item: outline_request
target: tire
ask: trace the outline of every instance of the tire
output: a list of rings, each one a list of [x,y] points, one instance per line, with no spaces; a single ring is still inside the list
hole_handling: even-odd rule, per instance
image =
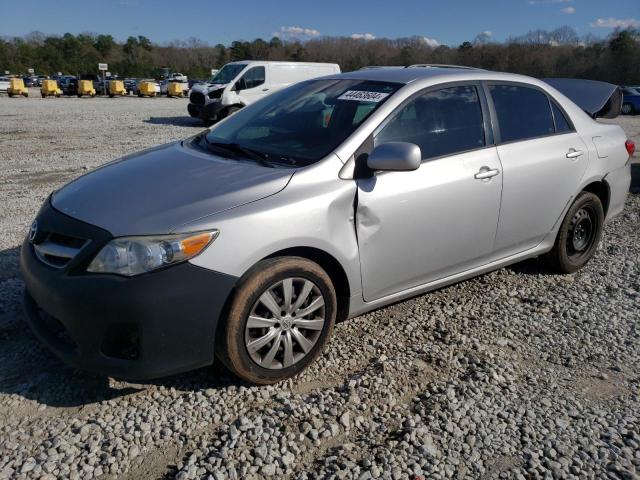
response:
[[[628,103],[624,103],[621,108],[621,113],[627,115],[633,114],[634,113],[634,109],[632,104]]]
[[[43,93],[41,94],[42,98],[46,98],[46,95]]]
[[[114,98],[115,96],[115,94],[109,94],[110,99],[111,98]]]
[[[23,93],[23,96],[26,98],[28,98],[29,95],[28,92],[24,92],[26,93]]]
[[[80,98],[82,97],[82,94],[77,94],[77,97]]]
[[[553,249],[547,255],[547,260],[551,268],[561,273],[573,273],[585,266],[595,253],[602,235],[604,220],[604,210],[599,197],[592,193],[583,191],[578,196],[569,209],[560,227]]]
[[[237,106],[231,106],[226,110],[225,114],[225,118],[235,113],[241,109],[241,107]]]
[[[261,261],[241,279],[234,296],[225,322],[219,326],[216,338],[216,354],[229,370],[245,381],[261,385],[271,384],[293,377],[302,371],[319,356],[331,335],[336,318],[337,304],[335,289],[327,273],[316,263],[302,257],[281,257]],[[290,281],[290,301],[286,302],[285,287]],[[314,328],[302,328],[302,323]],[[283,317],[282,311],[288,311]]]
[[[8,97],[11,98],[13,97],[13,94],[12,93],[8,93]]]

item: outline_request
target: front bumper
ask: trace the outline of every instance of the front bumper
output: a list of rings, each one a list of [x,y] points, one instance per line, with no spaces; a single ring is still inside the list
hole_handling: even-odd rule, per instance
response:
[[[203,105],[201,104],[195,104],[190,102],[188,105],[188,112],[190,116],[195,118],[199,118],[206,121],[209,120],[215,120],[220,112],[224,107],[220,101],[211,101]]]
[[[32,243],[27,240],[23,243],[20,260],[22,275],[26,286],[24,298],[27,321],[38,339],[66,363],[80,369],[130,380],[142,380],[170,375],[208,365],[214,361],[214,340],[217,324],[225,303],[237,281],[234,277],[185,263],[162,270],[131,278],[109,275],[87,274],[83,268],[108,239],[99,237],[102,231],[57,212],[47,203],[38,216],[38,223],[49,231],[65,230],[59,233],[87,238],[86,232],[96,231],[89,246],[63,268],[55,268],[45,264],[37,257]]]

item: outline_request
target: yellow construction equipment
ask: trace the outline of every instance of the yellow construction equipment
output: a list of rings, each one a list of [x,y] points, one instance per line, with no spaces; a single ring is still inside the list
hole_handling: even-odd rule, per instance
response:
[[[167,91],[167,96],[170,97],[180,97],[184,96],[184,87],[183,83],[179,82],[171,82],[168,84]]]
[[[49,96],[53,96],[60,97],[63,91],[58,87],[56,80],[46,79],[48,80],[42,80],[41,89],[41,94],[43,99]]]
[[[139,97],[145,96],[154,97],[157,95],[156,83],[151,81],[143,81],[139,83],[138,94]]]
[[[119,80],[110,80],[108,88],[109,96],[112,98],[117,95],[122,96],[126,96],[126,89],[123,81]]]
[[[81,97],[84,95],[88,95],[92,97],[96,96],[96,91],[92,80],[79,80],[77,90],[77,97]]]
[[[7,90],[8,96],[11,97],[18,95],[21,95],[28,98],[28,88],[26,87],[22,78],[10,78],[10,84]]]

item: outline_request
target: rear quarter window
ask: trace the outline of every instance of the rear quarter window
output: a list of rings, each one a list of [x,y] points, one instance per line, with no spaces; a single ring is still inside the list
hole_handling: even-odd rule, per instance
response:
[[[573,131],[573,129],[570,123],[567,119],[565,115],[559,107],[554,102],[550,102],[552,103],[553,116],[555,121],[556,133],[563,133]]]
[[[500,131],[501,142],[508,142],[533,138],[554,134],[555,130],[553,116],[548,98],[544,93],[537,89],[513,85],[490,85],[489,88],[496,112]]]

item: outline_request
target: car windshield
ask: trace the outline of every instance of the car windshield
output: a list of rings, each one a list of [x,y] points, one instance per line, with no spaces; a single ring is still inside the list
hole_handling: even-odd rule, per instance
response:
[[[203,139],[205,146],[232,149],[237,152],[251,152],[253,157],[259,155],[264,162],[294,166],[305,166],[320,160],[334,150],[381,105],[403,85],[397,83],[342,79],[326,79],[302,82],[276,93],[238,112],[210,131]]]
[[[231,82],[246,66],[246,64],[227,64],[215,75],[211,78],[209,83],[216,84],[226,84]]]

